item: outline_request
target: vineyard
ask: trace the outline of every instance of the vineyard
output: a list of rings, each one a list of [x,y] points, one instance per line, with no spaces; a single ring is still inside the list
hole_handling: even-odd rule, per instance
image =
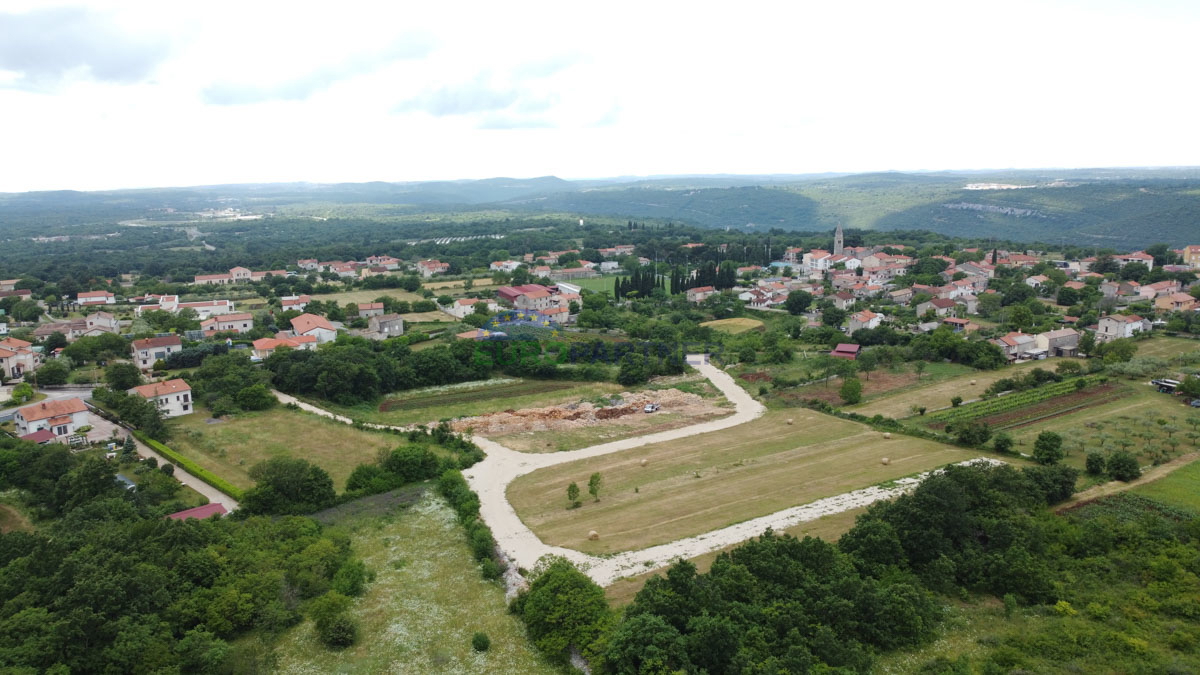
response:
[[[547,393],[568,389],[578,386],[578,382],[560,381],[546,381],[530,380],[495,386],[484,387],[464,391],[440,393],[436,395],[384,400],[379,406],[379,412],[387,412],[397,410],[413,410],[470,403],[489,400],[495,400]]]
[[[1021,407],[1013,410],[980,418],[995,430],[1011,429],[1021,427],[1114,401],[1125,395],[1125,389],[1113,384],[1103,384],[1058,396],[1051,399]]]
[[[1074,393],[1079,390],[1076,382],[1081,381],[1086,382],[1085,386],[1096,384],[1106,379],[1100,376],[1090,376],[1048,384],[1038,387],[939,411],[931,414],[927,418],[931,424],[941,426],[963,421],[968,421],[997,415],[1059,397]]]

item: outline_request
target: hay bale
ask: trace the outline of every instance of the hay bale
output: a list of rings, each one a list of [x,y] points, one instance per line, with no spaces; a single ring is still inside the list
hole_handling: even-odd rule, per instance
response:
[[[588,539],[591,541],[596,541],[599,539],[599,535],[597,531],[591,530],[588,534]]]
[[[973,378],[970,382],[971,385],[976,385],[976,382],[978,382],[974,379]]]
[[[793,425],[794,420],[792,418],[788,418],[786,422],[787,425]]]
[[[886,457],[885,457],[881,459],[881,464],[886,466],[890,464],[890,459]]]
[[[886,439],[891,439],[891,433],[889,432],[884,432],[883,434],[883,438]]]
[[[648,460],[643,458],[640,462],[640,466],[645,467],[648,465]]]

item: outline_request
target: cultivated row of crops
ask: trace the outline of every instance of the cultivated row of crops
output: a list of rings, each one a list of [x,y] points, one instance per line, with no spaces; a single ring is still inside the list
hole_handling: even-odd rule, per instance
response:
[[[1081,379],[1088,385],[1094,384],[1102,380],[1103,376],[1088,376],[1081,378],[1076,378],[1048,384],[1035,388],[1011,393],[997,397],[939,411],[929,415],[928,419],[938,422],[950,423],[971,420],[1001,413],[1077,391],[1079,386],[1075,383]]]

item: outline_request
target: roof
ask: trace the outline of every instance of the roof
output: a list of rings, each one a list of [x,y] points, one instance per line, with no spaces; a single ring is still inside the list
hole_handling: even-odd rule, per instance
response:
[[[217,515],[223,515],[228,513],[227,509],[220,503],[211,503],[166,515],[167,518],[181,521],[189,518],[202,519],[208,518]]]
[[[389,313],[391,314],[376,315],[371,317],[371,321],[378,323],[384,323],[399,320],[403,320],[403,315],[396,313]]]
[[[218,322],[240,321],[253,319],[253,313],[230,313],[232,314],[217,315],[212,317],[203,323]]]
[[[1080,335],[1075,329],[1068,328],[1067,328],[1050,331],[1040,334],[1040,336],[1049,339],[1056,339]]]
[[[938,308],[946,309],[954,307],[957,303],[950,299],[946,298],[934,298],[927,302]]]
[[[22,349],[31,347],[33,343],[11,337],[8,337],[0,340],[0,346],[1,346],[11,349]]]
[[[253,341],[252,345],[255,350],[266,351],[270,351],[282,347],[287,347],[296,348],[303,344],[314,342],[317,340],[315,336],[301,335],[302,336],[290,337],[263,338]]]
[[[713,286],[705,286],[689,289],[688,292],[691,293],[712,292],[716,290]]]
[[[1110,315],[1102,318],[1101,320],[1107,319],[1125,323],[1141,322],[1146,320],[1137,315]]]
[[[177,378],[171,380],[143,385],[130,389],[128,393],[134,393],[148,399],[161,396],[191,391],[190,386],[182,379]]]
[[[461,305],[473,305],[479,302],[482,302],[482,300],[474,298],[461,298],[456,300],[456,304]]]
[[[871,311],[867,309],[861,311],[856,313],[851,317],[863,322],[868,321],[879,316],[878,314]]]
[[[87,412],[88,408],[80,398],[69,398],[65,399],[45,401],[19,409],[17,413],[27,421],[35,421],[69,415],[80,412]]]
[[[182,340],[178,335],[172,336],[149,338],[133,341],[132,345],[135,350],[151,349],[156,347],[171,346],[182,346]]]
[[[849,293],[845,291],[839,291],[841,292],[835,293],[833,297],[843,300],[853,300],[854,298],[853,294]]]
[[[833,355],[857,355],[861,350],[861,346],[857,344],[847,343],[839,343],[831,353]]]
[[[942,322],[944,324],[959,325],[966,326],[971,322],[967,319],[955,318],[944,318]]]
[[[90,291],[88,292],[82,292],[77,294],[77,299],[82,299],[101,298],[114,297],[113,293],[105,291]]]
[[[335,331],[334,327],[326,318],[308,313],[293,318],[290,322],[297,335],[301,335],[317,329],[322,329],[330,331]]]
[[[47,443],[55,440],[56,436],[49,428],[44,428],[36,432],[19,437],[20,439],[41,444]]]
[[[378,309],[380,310],[384,309],[384,303],[380,302],[371,302],[369,303],[358,303],[357,306],[360,311],[369,310],[373,310]]]

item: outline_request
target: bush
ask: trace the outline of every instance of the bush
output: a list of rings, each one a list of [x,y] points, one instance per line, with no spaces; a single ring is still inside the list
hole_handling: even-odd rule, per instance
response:
[[[1052,432],[1042,432],[1035,441],[1034,448],[1032,455],[1034,460],[1040,464],[1045,465],[1051,465],[1056,464],[1064,458],[1065,454],[1062,448],[1062,438],[1059,434]]]
[[[1140,470],[1140,466],[1135,456],[1125,451],[1117,451],[1110,456],[1107,462],[1107,472],[1112,479],[1128,482],[1139,478],[1141,474]]]
[[[485,652],[489,650],[490,646],[490,639],[484,632],[475,632],[472,638],[472,648],[477,652]]]
[[[1105,459],[1101,453],[1093,451],[1087,454],[1085,467],[1086,471],[1089,475],[1097,476],[1103,474],[1105,470]]]
[[[962,396],[955,396],[950,399],[951,406],[957,408],[962,404],[963,400]]]
[[[997,434],[993,440],[993,448],[995,452],[1002,453],[1011,453],[1014,446],[1014,440],[1009,434],[1002,432]]]
[[[357,642],[359,631],[359,625],[356,619],[347,614],[343,613],[332,618],[322,626],[318,627],[318,634],[322,642],[332,648],[341,649],[351,646]]]
[[[136,431],[132,433],[139,440],[186,471],[207,483],[222,492],[240,501],[243,497],[242,490],[202,468],[194,462],[161,443],[150,438],[141,432]]]

